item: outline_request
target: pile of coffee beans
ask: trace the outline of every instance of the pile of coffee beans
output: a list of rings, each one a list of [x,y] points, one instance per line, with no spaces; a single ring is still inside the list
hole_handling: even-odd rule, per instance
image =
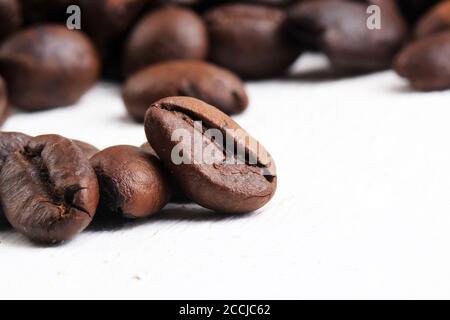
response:
[[[20,133],[0,132],[0,195],[2,214],[18,232],[37,242],[53,243],[71,239],[91,223],[95,215],[105,218],[145,218],[157,213],[169,202],[194,202],[204,207],[218,212],[238,214],[254,211],[265,205],[274,195],[277,184],[275,164],[267,151],[234,121],[215,107],[191,97],[169,97],[156,102],[148,109],[145,119],[145,131],[149,141],[141,147],[125,145],[113,146],[101,151],[86,143],[51,134],[33,137]],[[229,143],[221,142],[206,132],[214,131],[230,137]],[[180,156],[189,160],[175,164],[173,150],[180,150]],[[187,139],[172,139],[178,129],[189,135]],[[202,161],[196,161],[198,147],[209,147],[208,153],[201,150]],[[196,134],[201,138],[197,142]]]
[[[101,78],[122,83],[124,104],[131,118],[144,124],[148,142],[141,146],[114,146],[101,151],[86,143],[54,135],[32,137],[19,133],[0,132],[0,195],[2,213],[16,230],[36,241],[51,243],[70,239],[88,226],[95,215],[143,218],[158,212],[169,202],[191,201],[211,210],[232,213],[255,211],[265,205],[274,194],[277,182],[275,166],[268,152],[228,116],[247,110],[249,101],[243,80],[285,77],[294,62],[306,51],[321,52],[329,58],[331,68],[348,75],[367,73],[393,68],[398,75],[407,79],[413,89],[424,91],[450,89],[450,0],[255,0],[243,1],[221,0],[0,0],[0,125],[8,117],[10,106],[25,111],[39,111],[73,104]],[[194,135],[173,140],[180,130]],[[206,146],[208,150],[198,162],[198,149]],[[217,133],[227,137],[226,141],[219,139]]]
[[[175,95],[195,97],[215,106],[229,115],[241,113],[247,108],[248,100],[242,79],[263,79],[284,76],[295,61],[306,51],[322,52],[329,58],[331,67],[349,75],[372,72],[392,68],[410,82],[412,88],[424,91],[450,89],[450,64],[447,59],[450,48],[450,0],[255,0],[243,1],[219,0],[0,0],[0,78],[0,121],[6,117],[8,105],[27,111],[43,110],[74,104],[100,77],[124,83],[123,94],[124,103],[131,118],[138,122],[143,122],[147,107],[156,100]]]

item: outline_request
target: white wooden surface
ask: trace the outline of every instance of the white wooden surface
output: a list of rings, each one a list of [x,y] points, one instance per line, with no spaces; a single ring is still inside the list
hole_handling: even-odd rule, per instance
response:
[[[403,82],[392,71],[348,79],[324,79],[318,82],[314,76],[299,76],[297,80],[259,82],[247,85],[252,102],[248,112],[236,118],[240,124],[266,145],[276,160],[279,172],[279,189],[273,201],[259,212],[241,217],[217,216],[199,208],[171,208],[153,219],[105,231],[90,229],[71,242],[55,247],[37,247],[12,231],[0,231],[0,298],[235,298],[450,298],[450,92],[420,94],[409,91]],[[117,87],[101,83],[76,106],[42,113],[14,115],[3,129],[22,131],[29,134],[56,133],[88,141],[102,147],[124,143],[139,145],[144,141],[144,128],[127,120]],[[308,56],[299,61],[300,70],[313,69],[324,61],[319,57]]]

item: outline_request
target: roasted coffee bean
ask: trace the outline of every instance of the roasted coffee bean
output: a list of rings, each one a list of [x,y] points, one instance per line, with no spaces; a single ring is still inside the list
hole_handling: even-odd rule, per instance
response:
[[[99,74],[99,62],[96,52],[91,43],[82,33],[75,31],[69,31],[65,26],[49,25],[37,25],[19,32],[8,38],[0,47],[0,72],[6,80],[11,104],[25,110],[34,111],[73,104],[93,85]]]
[[[208,39],[206,27],[202,19],[193,11],[189,9],[172,6],[167,6],[151,12],[142,19],[133,30],[126,44],[124,55],[124,70],[125,74],[130,74],[139,70],[149,65],[164,61],[183,59],[202,59],[206,58],[208,51]]]
[[[6,119],[8,115],[9,111],[9,107],[7,91],[6,85],[3,79],[0,76],[0,125],[2,125]]]
[[[74,2],[79,5],[83,16],[82,21],[83,27],[83,31],[87,32],[92,38],[98,47],[102,50],[102,55],[107,54],[108,44],[112,41],[119,39],[127,32],[135,20],[139,15],[149,0],[104,0],[100,1],[96,0],[75,0]]]
[[[359,72],[368,72],[386,69],[391,66],[393,57],[401,47],[407,35],[407,27],[400,15],[396,6],[391,0],[376,0],[364,1],[342,0],[319,0],[302,2],[291,7],[288,11],[288,22],[294,35],[302,42],[312,47],[317,47],[327,55],[333,67],[341,70]],[[367,27],[368,16],[367,9],[369,4],[377,4],[381,10],[381,29],[371,29]]]
[[[170,194],[170,185],[160,166],[159,159],[142,148],[131,146],[121,145],[108,148],[98,153],[91,159],[91,163],[97,175],[99,181],[101,193],[100,202],[100,207],[105,208],[114,213],[131,218],[141,218],[149,216],[159,211],[167,204]]]
[[[401,76],[409,80],[410,84],[414,89],[422,91],[442,90],[450,88],[450,31],[449,31],[426,37],[410,44],[405,49],[400,52],[395,61],[394,66],[395,71]]]
[[[421,38],[444,31],[450,30],[450,1],[443,1],[434,7],[426,14],[420,19],[417,25],[415,30],[415,34],[416,38]]]
[[[276,189],[277,181],[274,162],[264,148],[229,117],[216,108],[201,101],[190,97],[169,97],[161,100],[151,105],[146,115],[145,128],[148,140],[185,194],[191,199],[202,206],[216,211],[234,213],[242,213],[257,210],[268,202],[272,197]]]
[[[212,61],[233,71],[245,78],[259,78],[277,76],[285,72],[299,55],[300,51],[298,47],[293,45],[286,37],[283,26],[285,22],[285,15],[282,10],[264,6],[241,4],[229,4],[210,9],[205,15],[211,41],[210,56]]]
[[[81,150],[86,156],[89,160],[91,158],[100,151],[98,148],[90,144],[83,141],[77,140],[72,140]]]
[[[95,213],[99,197],[99,192],[97,178],[87,158],[73,142],[60,136],[54,135],[46,135],[32,138],[25,146],[23,151],[11,153],[7,158],[0,175],[0,194],[2,201],[4,213],[8,220],[15,229],[29,238],[38,242],[53,243],[70,239],[87,227]]]
[[[205,62],[190,60],[182,60],[162,63],[148,67],[129,78],[124,87],[123,96],[129,114],[137,121],[143,122],[147,110],[151,103],[168,96],[190,96],[203,100],[208,103],[214,105],[227,114],[235,114],[240,113],[245,110],[248,104],[248,98],[245,91],[244,85],[238,77],[229,71]]]
[[[22,23],[22,16],[18,0],[0,0],[0,40],[14,31],[19,28]]]

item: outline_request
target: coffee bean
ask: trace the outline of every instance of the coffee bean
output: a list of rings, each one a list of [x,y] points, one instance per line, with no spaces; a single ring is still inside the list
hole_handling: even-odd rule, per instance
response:
[[[0,46],[0,72],[6,79],[11,104],[28,111],[40,110],[73,104],[93,85],[99,74],[99,61],[96,53],[91,43],[82,33],[75,31],[69,31],[65,26],[47,25],[37,25],[14,34]]]
[[[297,58],[300,52],[299,48],[286,39],[284,31],[285,15],[282,10],[264,6],[241,4],[229,4],[210,9],[205,13],[205,17],[209,31],[211,44],[210,59],[217,64],[232,70],[244,78],[259,78],[277,76],[285,72],[288,68]]]
[[[101,201],[100,207],[106,208],[115,213],[131,218],[141,218],[149,216],[157,212],[163,208],[168,201],[170,193],[170,185],[160,166],[159,160],[150,153],[141,148],[130,146],[122,145],[108,148],[98,153],[91,159],[91,163],[98,177],[101,193]]]
[[[0,40],[10,34],[14,31],[19,28],[22,23],[22,16],[18,0],[0,0]]]
[[[155,150],[165,166],[171,173],[185,194],[195,202],[207,208],[221,212],[240,213],[257,210],[268,202],[275,192],[277,181],[274,162],[264,148],[229,117],[214,107],[194,98],[186,97],[169,97],[161,100],[151,105],[146,115],[145,128],[148,140]],[[229,144],[224,143],[225,139],[219,140],[218,133],[228,137]],[[184,161],[179,161],[178,156],[182,157]],[[199,151],[202,158],[198,159]],[[177,134],[184,134],[183,138]],[[242,154],[247,159],[242,159]],[[210,134],[215,133],[214,137]]]
[[[424,91],[441,90],[450,88],[450,60],[447,58],[450,57],[450,31],[447,31],[415,41],[400,52],[395,61],[394,68],[397,73],[401,76],[408,79],[412,87],[417,90]]]
[[[108,49],[108,43],[118,39],[125,33],[126,33],[142,11],[146,4],[151,1],[145,0],[106,0],[102,1],[82,0],[76,0],[75,4],[79,5],[83,16],[82,20],[83,30],[90,35],[99,48],[103,51]],[[102,54],[107,54],[107,52],[102,52]]]
[[[92,158],[92,157],[100,151],[98,148],[90,144],[83,141],[77,140],[71,140],[78,146],[88,159]]]
[[[386,69],[390,67],[394,56],[403,44],[407,34],[407,28],[394,3],[390,0],[355,1],[351,0],[318,0],[316,1],[302,2],[291,7],[288,11],[288,21],[293,34],[298,38],[301,43],[318,48],[328,56],[334,68],[347,71],[364,72]],[[369,4],[377,4],[381,10],[381,29],[371,29],[366,26],[369,16],[366,12]]]
[[[164,61],[184,59],[204,59],[208,51],[208,42],[207,31],[204,23],[200,17],[193,11],[189,9],[172,6],[167,6],[151,12],[142,19],[133,30],[126,44],[124,54],[124,72],[128,75],[141,69],[149,65]]]
[[[170,96],[191,96],[205,101],[218,107],[219,109],[228,114],[235,114],[240,113],[245,110],[248,104],[248,98],[245,91],[244,85],[238,77],[229,71],[205,62],[190,60],[182,60],[162,63],[148,67],[129,78],[124,87],[123,96],[129,114],[137,121],[143,122],[147,110],[150,104],[162,98]]]
[[[0,76],[0,125],[2,125],[6,119],[9,113],[9,106],[8,101],[7,90],[6,85],[3,79]]]
[[[415,30],[415,34],[416,38],[422,38],[434,34],[438,33],[442,31],[450,30],[450,1],[445,1],[440,3],[434,7],[426,14],[420,19],[417,25]]]
[[[7,158],[0,175],[0,192],[5,216],[15,229],[29,238],[38,242],[51,243],[58,242],[70,239],[83,230],[91,221],[96,209],[99,197],[97,178],[87,158],[73,142],[60,136],[54,135],[46,135],[32,138],[25,146],[23,151],[11,153]]]

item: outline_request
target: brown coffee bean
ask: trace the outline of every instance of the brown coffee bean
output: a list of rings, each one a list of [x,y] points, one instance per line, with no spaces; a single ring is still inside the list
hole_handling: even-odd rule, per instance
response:
[[[145,128],[148,140],[183,191],[190,199],[204,207],[221,212],[240,213],[257,210],[267,203],[272,197],[276,189],[277,181],[274,162],[264,148],[229,117],[216,108],[201,101],[190,97],[169,97],[152,104],[146,115]],[[224,143],[227,136],[229,144]],[[219,134],[223,136],[220,142]]]
[[[443,1],[435,6],[420,19],[417,25],[415,30],[415,34],[416,38],[421,38],[444,31],[450,30],[450,1]]]
[[[407,35],[407,28],[394,3],[390,0],[355,1],[351,0],[319,0],[298,3],[288,10],[288,20],[293,34],[303,43],[309,46],[316,47],[327,54],[333,67],[340,70],[360,72],[374,71],[389,68],[396,53],[401,47]],[[367,9],[369,4],[377,4],[381,10],[381,29],[371,29],[367,27],[368,18]]]
[[[285,72],[288,68],[297,58],[300,52],[299,48],[286,39],[284,31],[285,13],[280,9],[263,6],[242,4],[229,4],[210,9],[205,14],[205,18],[209,31],[211,44],[210,57],[212,61],[233,71],[245,78],[259,78],[277,76]]]
[[[91,43],[82,33],[75,31],[69,31],[65,26],[49,25],[39,25],[26,29],[15,34],[0,46],[0,72],[6,79],[11,104],[28,111],[40,110],[73,104],[94,84],[99,74],[99,61],[96,53]]]
[[[147,110],[150,104],[162,98],[170,96],[191,96],[205,101],[218,107],[219,109],[228,114],[235,114],[243,112],[248,105],[248,98],[246,94],[244,85],[238,77],[229,71],[205,62],[190,60],[182,60],[162,63],[148,67],[129,78],[124,87],[123,92],[123,97],[129,114],[137,121],[143,122]]]
[[[58,242],[70,239],[87,227],[95,213],[99,197],[97,178],[87,158],[73,142],[60,136],[54,135],[45,135],[30,139],[22,151],[11,153],[7,158],[0,175],[0,194],[2,201],[4,213],[8,220],[15,229],[29,238],[38,242],[51,243]]]
[[[19,28],[22,23],[22,14],[20,9],[20,5],[18,0],[0,0],[0,40],[10,34],[14,31]]]
[[[83,31],[89,34],[96,44],[98,48],[102,51],[102,56],[107,54],[108,44],[112,41],[118,40],[123,35],[127,32],[142,11],[149,0],[104,0],[100,1],[86,0],[74,0],[75,4],[79,5],[82,13],[83,13],[82,24]]]
[[[412,43],[400,52],[395,61],[394,66],[395,71],[401,76],[409,80],[410,84],[414,89],[422,91],[442,90],[450,88],[450,60],[447,58],[450,57],[450,31],[445,32],[424,38]]]
[[[208,40],[206,27],[202,19],[193,11],[189,9],[172,6],[167,6],[151,12],[142,19],[136,26],[132,32],[126,44],[124,55],[124,72],[128,75],[141,69],[149,65],[164,61],[184,59],[204,59],[208,52]]]
[[[108,148],[98,153],[91,159],[91,163],[97,175],[100,185],[101,194],[100,207],[108,209],[114,213],[131,218],[143,218],[151,215],[159,211],[167,204],[170,194],[170,185],[160,166],[159,160],[150,153],[141,148],[130,146],[122,145]]]
[[[0,77],[0,125],[2,125],[6,119],[9,113],[9,107],[7,91],[6,85],[3,79],[3,78]]]
[[[98,148],[90,144],[83,141],[77,140],[72,140],[81,150],[86,156],[89,160],[91,158],[100,151]]]

